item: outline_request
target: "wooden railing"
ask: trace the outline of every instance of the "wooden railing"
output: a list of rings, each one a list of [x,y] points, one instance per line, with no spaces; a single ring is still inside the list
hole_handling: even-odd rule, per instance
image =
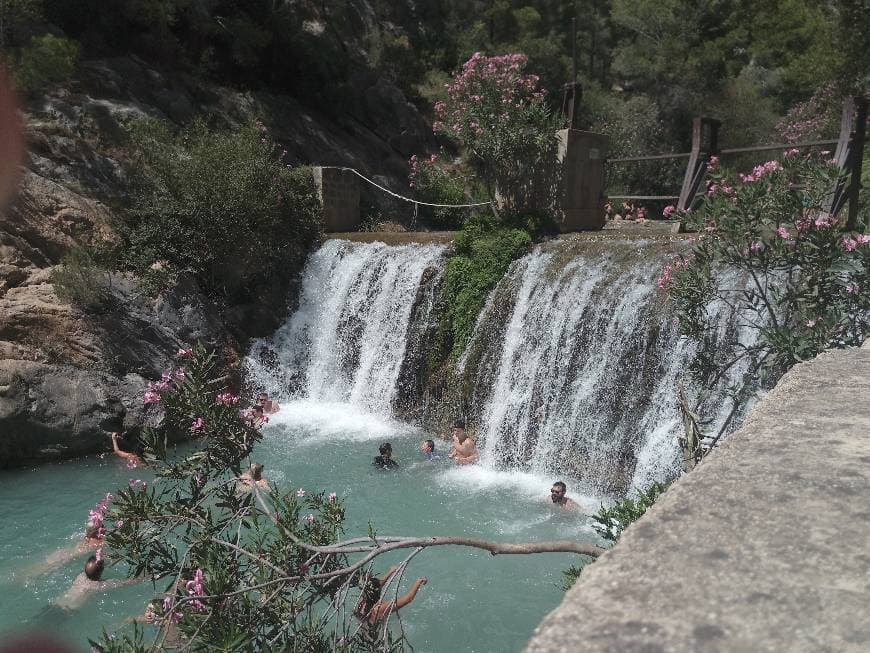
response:
[[[839,139],[820,140],[786,144],[771,144],[719,149],[718,144],[720,121],[711,118],[697,117],[692,121],[692,151],[685,152],[611,158],[606,159],[608,164],[677,159],[684,158],[688,159],[679,195],[607,195],[610,200],[632,200],[663,201],[676,200],[676,207],[680,210],[689,210],[697,200],[698,190],[711,157],[777,150],[783,151],[793,148],[804,149],[828,146],[836,146],[833,159],[846,174],[841,178],[833,192],[829,209],[836,216],[848,202],[849,206],[846,228],[853,229],[857,226],[858,200],[861,184],[861,169],[865,144],[868,101],[866,97],[858,98],[847,98],[844,103]]]

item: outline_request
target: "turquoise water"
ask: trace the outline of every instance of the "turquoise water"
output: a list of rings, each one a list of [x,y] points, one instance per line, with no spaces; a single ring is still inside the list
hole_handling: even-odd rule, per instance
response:
[[[418,450],[419,442],[429,436],[405,424],[393,423],[357,412],[345,405],[294,402],[273,416],[253,457],[265,465],[264,476],[285,487],[339,493],[347,507],[346,536],[365,535],[370,520],[380,535],[461,535],[513,542],[573,538],[598,542],[584,514],[558,510],[547,501],[553,479],[512,471],[496,471],[479,466],[456,468],[448,459],[426,463]],[[60,547],[74,545],[80,539],[87,512],[108,491],[128,482],[130,478],[147,478],[147,471],[131,470],[113,457],[91,458],[0,474],[0,514],[5,525],[0,535],[0,634],[27,627],[62,636],[84,652],[87,636],[97,637],[103,625],[110,629],[124,626],[125,619],[141,613],[153,590],[147,584],[116,589],[94,597],[75,614],[48,607],[61,596],[80,570],[84,558],[42,573],[32,567]],[[577,559],[569,554],[542,554],[533,556],[492,556],[484,551],[444,546],[421,552],[412,562],[402,583],[403,592],[415,577],[428,576],[415,601],[401,611],[405,631],[416,652],[519,652],[541,619],[561,602],[561,572]],[[379,443],[388,438],[401,468],[395,473],[382,472],[369,465]],[[588,513],[598,507],[598,499],[570,493]],[[400,558],[379,557],[376,569],[380,571]],[[443,455],[448,443],[435,439]],[[120,575],[109,569],[106,578]]]

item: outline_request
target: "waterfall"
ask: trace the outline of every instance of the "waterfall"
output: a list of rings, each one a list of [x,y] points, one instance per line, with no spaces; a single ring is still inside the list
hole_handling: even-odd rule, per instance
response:
[[[271,338],[255,343],[247,362],[249,376],[254,384],[281,398],[302,397],[319,401],[347,402],[376,413],[389,415],[397,389],[397,381],[405,353],[411,313],[425,270],[440,263],[446,247],[438,245],[389,246],[382,243],[356,243],[340,240],[329,240],[311,256],[305,267],[298,309]]]
[[[654,283],[663,265],[674,253],[674,243],[609,240],[603,243],[548,243],[515,262],[490,299],[477,324],[475,334],[463,359],[460,372],[474,374],[474,397],[468,412],[477,416],[483,463],[495,467],[526,467],[538,472],[563,475],[579,480],[582,490],[590,492],[622,492],[645,488],[653,480],[667,476],[679,468],[679,450],[675,437],[683,431],[676,399],[677,384],[686,379],[695,348],[677,333],[676,321]],[[724,389],[706,409],[721,422],[727,411]],[[728,379],[737,379],[746,369],[736,366]],[[722,332],[735,327],[725,319]]]

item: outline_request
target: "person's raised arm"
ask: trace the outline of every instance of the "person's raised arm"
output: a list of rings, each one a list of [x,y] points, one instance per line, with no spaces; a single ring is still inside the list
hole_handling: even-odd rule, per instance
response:
[[[419,577],[413,584],[407,593],[395,600],[395,606],[397,610],[407,605],[413,601],[420,587],[428,581],[427,577]]]

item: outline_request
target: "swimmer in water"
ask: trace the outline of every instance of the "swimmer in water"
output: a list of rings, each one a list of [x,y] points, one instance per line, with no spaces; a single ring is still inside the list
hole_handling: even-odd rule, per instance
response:
[[[398,469],[399,465],[396,461],[392,459],[392,447],[389,442],[385,442],[379,446],[379,453],[381,454],[373,459],[372,465],[387,470]]]
[[[479,459],[479,455],[475,441],[468,436],[465,429],[465,421],[461,419],[454,421],[452,432],[453,442],[453,448],[448,457],[454,460],[457,465],[467,465],[476,463]]]
[[[248,471],[241,474],[238,478],[238,486],[240,490],[249,491],[255,486],[262,489],[269,489],[269,480],[262,476],[263,465],[258,463],[252,463]]]
[[[91,555],[85,564],[83,572],[78,575],[69,589],[62,597],[55,602],[58,607],[67,610],[74,610],[80,608],[87,600],[88,596],[95,592],[121,587],[139,582],[140,578],[101,580],[105,562],[97,555]]]
[[[389,617],[392,612],[396,611],[412,602],[420,588],[429,581],[426,577],[421,577],[415,580],[408,592],[394,600],[382,600],[382,587],[399,569],[399,565],[394,565],[381,577],[366,576],[361,583],[362,591],[360,598],[354,611],[354,615],[360,620],[373,625]]]
[[[564,509],[575,509],[579,507],[577,503],[566,496],[567,488],[565,483],[561,481],[556,481],[551,488],[550,494],[552,503]]]
[[[112,432],[111,437],[113,448],[113,453],[117,456],[125,460],[130,467],[136,467],[142,465],[143,461],[137,454],[121,450],[118,444],[118,432]]]

